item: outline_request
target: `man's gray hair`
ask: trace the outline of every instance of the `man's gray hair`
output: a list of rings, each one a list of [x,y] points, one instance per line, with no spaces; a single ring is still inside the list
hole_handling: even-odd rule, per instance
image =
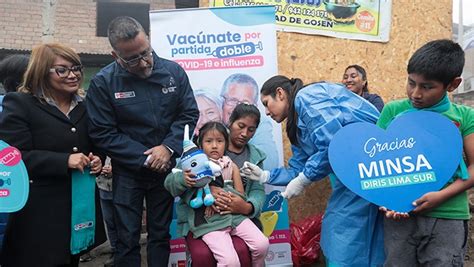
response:
[[[142,26],[138,21],[131,17],[126,16],[122,16],[116,18],[112,20],[108,26],[108,38],[111,45],[115,50],[116,46],[119,42],[124,41],[132,40],[141,32],[146,34]]]
[[[242,84],[248,84],[252,85],[253,89],[254,97],[254,103],[250,103],[253,104],[257,104],[258,101],[259,89],[258,85],[254,78],[246,74],[240,73],[236,73],[231,75],[224,81],[221,91],[220,95],[223,99],[226,96],[229,89],[230,85],[235,83]]]

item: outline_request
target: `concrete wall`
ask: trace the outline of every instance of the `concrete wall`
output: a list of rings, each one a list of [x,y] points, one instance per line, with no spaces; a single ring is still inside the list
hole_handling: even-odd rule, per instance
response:
[[[0,0],[0,48],[6,49],[25,50],[31,50],[33,46],[42,42],[59,42],[74,48],[78,53],[97,54],[110,54],[110,46],[106,37],[96,37],[96,10],[97,0]],[[121,0],[125,2],[148,3],[151,10],[162,9],[170,9],[175,7],[174,0]]]

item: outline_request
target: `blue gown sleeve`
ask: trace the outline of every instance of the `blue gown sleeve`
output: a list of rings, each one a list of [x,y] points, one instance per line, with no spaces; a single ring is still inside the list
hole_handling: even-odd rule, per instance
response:
[[[324,88],[318,90],[319,86],[311,86],[310,90],[306,90],[302,89],[295,98],[295,109],[298,115],[298,146],[292,146],[293,156],[289,159],[289,168],[280,168],[272,170],[268,183],[275,185],[286,185],[302,171],[307,178],[312,181],[316,181],[325,177],[329,174],[331,169],[329,164],[328,153],[329,144],[336,132],[342,128],[342,124],[339,120],[344,116],[336,100],[330,96]]]
[[[298,138],[298,146],[292,146],[293,155],[289,162],[288,168],[281,168],[272,170],[268,183],[276,185],[286,185],[301,172],[311,181],[317,181],[322,179],[328,175],[331,171],[328,155],[328,151],[329,145],[335,134],[345,125],[350,123],[362,121],[375,122],[380,113],[370,104],[360,98],[351,94],[343,87],[337,84],[321,83],[313,84],[301,89],[297,94],[294,101],[297,116]]]
[[[281,166],[279,163],[279,156],[276,143],[273,134],[273,126],[270,120],[266,115],[262,114],[261,120],[256,132],[253,138],[248,142],[261,150],[265,152],[266,156],[267,156],[263,163],[265,169],[277,168]]]
[[[329,162],[328,154],[328,150],[329,144],[335,134],[342,126],[338,120],[335,118],[326,122],[313,130],[311,134],[311,139],[312,143],[317,149],[316,153],[310,156],[307,161],[303,169],[303,173],[309,180],[314,181],[320,180],[325,177],[331,172],[331,168]]]
[[[306,161],[307,161],[308,157],[300,147],[292,145],[291,147],[293,155],[288,162],[288,167],[282,167],[271,170],[269,179],[268,179],[267,183],[272,185],[281,186],[285,186],[295,177],[300,173],[304,166]]]
[[[338,102],[328,94],[326,90],[318,90],[316,93],[306,90],[299,92],[295,100],[295,107],[298,113],[298,126],[301,125],[305,127],[300,127],[301,133],[300,143],[304,145],[313,147],[313,152],[309,157],[306,162],[303,169],[303,173],[309,180],[314,181],[320,180],[325,177],[332,171],[329,163],[328,152],[329,145],[334,136],[344,125],[340,122],[344,119],[344,114]]]

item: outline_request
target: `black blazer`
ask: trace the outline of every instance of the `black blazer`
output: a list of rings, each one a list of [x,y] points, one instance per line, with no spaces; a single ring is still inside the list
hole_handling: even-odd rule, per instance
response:
[[[71,206],[71,174],[68,165],[69,154],[81,152],[87,155],[92,149],[88,135],[87,126],[88,120],[84,103],[80,102],[69,114],[70,119],[57,108],[42,102],[32,95],[23,93],[10,93],[5,96],[3,103],[3,112],[0,117],[0,139],[17,148],[21,151],[23,160],[27,168],[30,181],[30,193],[25,207],[21,210],[10,215],[5,235],[2,254],[3,266],[54,266],[68,263],[70,258]],[[105,235],[97,191],[96,193],[96,241],[97,245],[105,241]]]

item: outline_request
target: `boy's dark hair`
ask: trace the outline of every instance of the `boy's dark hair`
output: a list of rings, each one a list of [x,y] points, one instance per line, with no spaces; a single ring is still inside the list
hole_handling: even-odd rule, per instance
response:
[[[408,75],[412,73],[422,75],[425,79],[438,81],[443,83],[445,87],[457,77],[460,77],[462,73],[465,61],[464,52],[460,45],[448,39],[441,39],[428,42],[417,50],[415,52],[411,57],[408,63],[407,68]]]
[[[27,68],[29,60],[29,56],[21,54],[15,54],[5,57],[0,63],[0,83],[2,83],[7,93],[11,92],[15,92],[23,80],[23,76]]]
[[[228,130],[225,126],[225,125],[219,122],[211,121],[209,121],[203,125],[199,131],[199,133],[197,141],[199,147],[202,148],[202,144],[204,135],[208,132],[212,130],[215,130],[223,134],[225,141],[225,150],[229,149],[228,148],[229,142],[229,135]]]
[[[257,128],[260,122],[260,112],[256,106],[252,104],[244,103],[240,103],[235,107],[230,116],[228,126],[232,125],[236,120],[249,116],[255,118],[256,122],[256,126]]]

